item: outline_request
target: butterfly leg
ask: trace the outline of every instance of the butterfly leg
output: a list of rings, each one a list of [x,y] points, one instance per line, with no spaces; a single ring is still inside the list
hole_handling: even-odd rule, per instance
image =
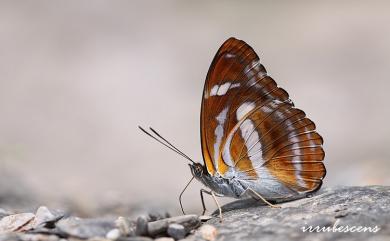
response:
[[[205,205],[203,193],[209,194],[207,190],[203,189],[200,189],[200,195],[203,209],[202,214],[203,215],[204,215],[206,211],[206,207]]]
[[[203,209],[203,213],[202,214],[203,216],[206,210],[205,204],[204,201],[203,193],[205,193],[212,196],[219,210],[220,221],[222,222],[222,210],[220,205],[216,197],[221,197],[221,196],[217,194],[212,191],[208,191],[204,189],[201,189],[200,192]]]
[[[275,205],[269,202],[257,192],[250,188],[249,188],[247,189],[246,189],[245,193],[246,193],[253,198],[257,200],[261,200],[266,204],[273,208],[281,208],[281,206]]]
[[[182,191],[179,196],[179,201],[181,208],[183,214],[185,215],[184,209],[182,203],[182,196],[185,191],[191,182],[193,181],[194,177],[192,177],[188,183],[186,185]]]

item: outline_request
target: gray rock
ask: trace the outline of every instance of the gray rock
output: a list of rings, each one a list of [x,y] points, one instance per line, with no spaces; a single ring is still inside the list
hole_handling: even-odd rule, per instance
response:
[[[118,217],[115,221],[116,228],[117,227],[120,231],[122,236],[133,236],[137,235],[134,233],[136,232],[135,230],[136,228],[133,222],[124,217]]]
[[[198,216],[196,215],[182,215],[184,216],[180,216],[168,218],[151,222],[148,223],[148,229],[149,235],[153,236],[153,237],[166,232],[168,228],[169,224],[175,223],[183,225],[186,228],[187,232],[196,228],[201,224],[200,220]]]
[[[111,230],[115,228],[114,220],[108,219],[83,219],[75,217],[71,217],[69,218],[61,219],[55,226],[62,232],[70,236],[78,238],[85,239],[96,237],[105,237],[107,233]]]
[[[2,218],[0,221],[0,233],[4,233],[18,231],[25,228],[34,218],[36,216],[32,213],[19,213],[21,214],[16,214],[7,216]]]
[[[60,211],[52,211],[47,208],[48,207],[42,206],[37,209],[34,220],[33,221],[33,228],[35,229],[41,227],[49,226],[50,227],[54,226],[54,223],[64,217],[65,213]]]
[[[148,219],[147,217],[142,215],[143,216],[138,217],[136,225],[136,235],[141,236],[147,235],[148,233]]]
[[[217,230],[214,226],[207,224],[200,226],[199,232],[202,238],[209,241],[214,241],[216,238],[218,233]]]
[[[322,189],[312,197],[280,204],[282,208],[276,209],[265,206],[253,200],[247,200],[237,201],[223,206],[223,223],[217,218],[210,219],[207,223],[216,227],[218,234],[215,240],[223,240],[227,241],[231,240],[262,241],[268,240],[277,241],[292,240],[307,241],[316,240],[320,241],[325,240],[341,240],[345,241],[364,240],[375,240],[386,241],[390,240],[390,187],[378,186],[368,186],[366,187],[344,187],[326,188]],[[349,228],[362,226],[371,228],[371,232],[340,232],[340,226],[345,231],[347,225]],[[190,236],[185,239],[186,241],[205,240],[199,229],[195,234]],[[314,228],[323,226],[326,232],[316,232],[317,229],[303,232],[303,227],[308,228],[310,227]],[[375,232],[375,227],[379,228],[379,231]]]
[[[169,224],[167,231],[168,235],[172,237],[177,240],[182,239],[186,236],[188,232],[187,231],[183,225],[174,223],[173,224]]]
[[[119,229],[113,229],[111,230],[106,234],[106,238],[110,240],[114,240],[118,239],[121,235],[121,233]]]

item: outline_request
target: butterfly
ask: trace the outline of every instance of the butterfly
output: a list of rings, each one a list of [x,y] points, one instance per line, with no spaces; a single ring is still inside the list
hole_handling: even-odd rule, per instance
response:
[[[323,148],[323,138],[317,133],[315,123],[307,118],[305,112],[295,107],[287,92],[278,86],[275,81],[268,75],[257,54],[248,44],[235,38],[229,38],[222,45],[217,52],[210,66],[205,82],[202,99],[200,121],[201,145],[204,164],[195,162],[151,128],[152,132],[162,139],[160,142],[191,161],[190,167],[193,177],[190,182],[195,178],[206,186],[209,190],[201,189],[201,196],[204,214],[206,209],[204,204],[203,193],[212,195],[218,206],[222,218],[222,211],[215,196],[225,196],[240,199],[250,197],[261,200],[274,207],[269,201],[280,202],[302,198],[319,189],[326,174],[326,169],[323,162],[325,155]],[[189,183],[180,195],[180,205],[182,195]],[[146,133],[156,139],[149,133],[141,128]]]

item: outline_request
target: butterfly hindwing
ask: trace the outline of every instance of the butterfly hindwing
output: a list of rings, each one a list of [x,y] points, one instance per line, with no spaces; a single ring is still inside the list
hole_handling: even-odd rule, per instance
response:
[[[278,87],[276,83],[267,73],[253,49],[243,41],[230,38],[221,47],[214,58],[207,76],[203,94],[201,117],[201,134],[203,155],[208,172],[212,175],[218,174],[227,178],[235,176],[250,183],[254,187],[261,186],[258,192],[263,192],[268,189],[276,195],[283,196],[292,195],[296,192],[303,192],[315,190],[321,185],[325,172],[325,168],[322,162],[324,155],[321,136],[316,132],[314,123],[306,117],[304,112],[294,107],[286,91]]]

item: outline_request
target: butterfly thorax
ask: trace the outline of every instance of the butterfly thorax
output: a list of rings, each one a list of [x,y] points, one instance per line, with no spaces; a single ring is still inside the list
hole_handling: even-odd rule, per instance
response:
[[[206,186],[216,193],[221,195],[235,198],[239,198],[244,191],[248,188],[245,184],[239,181],[238,179],[234,178],[227,179],[219,175],[210,175],[207,170],[206,167],[199,163],[192,165],[190,164],[191,171],[194,177]]]

